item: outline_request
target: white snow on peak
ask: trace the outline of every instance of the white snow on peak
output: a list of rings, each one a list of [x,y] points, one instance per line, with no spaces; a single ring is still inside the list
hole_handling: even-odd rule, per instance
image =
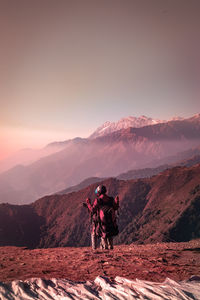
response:
[[[176,116],[172,117],[169,121],[177,121],[184,120],[184,118],[183,117]]]
[[[130,127],[138,128],[143,127],[149,125],[153,125],[155,124],[167,122],[166,120],[153,119],[149,117],[143,115],[139,117],[129,116],[125,118],[121,118],[119,121],[115,122],[110,122],[108,121],[99,127],[97,129],[90,137],[90,138],[94,138],[106,135],[115,131],[122,129],[126,129]]]
[[[74,282],[64,279],[51,279],[47,280],[38,278],[23,281],[21,280],[17,280],[10,283],[6,283],[0,282],[0,299],[9,300],[31,300],[35,299],[42,300],[49,300],[56,299],[54,300],[75,299],[91,299],[95,300],[102,299],[131,299],[147,299],[151,300],[160,299],[168,299],[175,300],[179,299],[196,300],[200,299],[200,281],[192,281],[176,282],[168,278],[162,283],[138,280],[131,280],[120,277],[116,277],[112,283],[107,277],[98,276],[94,281],[80,282]]]
[[[134,128],[138,128],[150,125],[153,125],[161,123],[165,123],[171,121],[183,121],[181,120],[199,121],[200,117],[200,113],[199,113],[197,114],[196,114],[190,118],[186,119],[182,117],[176,116],[175,116],[168,120],[153,119],[153,118],[142,115],[138,117],[130,116],[122,118],[118,121],[116,122],[112,122],[108,121],[99,127],[94,132],[89,138],[95,138],[106,135],[119,130],[122,129],[126,129],[130,127]]]
[[[109,128],[110,124],[102,128],[99,132],[102,132]]]
[[[157,120],[154,120],[153,118],[152,123],[154,124],[156,124],[161,123]]]
[[[200,118],[200,113],[196,114],[192,117],[195,118]]]

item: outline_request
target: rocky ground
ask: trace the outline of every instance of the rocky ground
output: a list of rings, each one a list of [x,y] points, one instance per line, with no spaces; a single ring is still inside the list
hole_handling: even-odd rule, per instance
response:
[[[0,247],[0,281],[9,282],[18,279],[24,280],[35,277],[44,279],[57,278],[64,278],[69,280],[78,281],[94,280],[98,276],[105,276],[112,280],[117,276],[124,277],[130,279],[138,279],[159,282],[163,281],[168,277],[176,281],[186,280],[190,278],[194,275],[200,276],[200,240],[196,240],[186,243],[163,243],[144,245],[125,245],[115,246],[114,250],[93,250],[87,247],[79,248],[60,248],[38,249],[30,250],[26,248],[16,247]]]

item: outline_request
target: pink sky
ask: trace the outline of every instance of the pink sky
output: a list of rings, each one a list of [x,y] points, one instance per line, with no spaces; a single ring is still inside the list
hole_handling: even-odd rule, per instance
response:
[[[168,119],[174,116],[188,117],[200,111],[199,91],[200,81],[200,37],[199,33],[200,23],[200,2],[193,0],[179,0],[167,1],[157,0],[93,1],[89,0],[81,1],[76,0],[54,1],[25,1],[19,0],[14,2],[6,1],[0,1],[0,25],[1,39],[0,62],[0,102],[1,106],[0,115],[0,159],[21,148],[28,147],[41,147],[52,141],[63,140],[78,136],[87,137],[99,126],[106,121],[116,121],[123,117],[131,115],[136,116],[144,115],[155,118]]]

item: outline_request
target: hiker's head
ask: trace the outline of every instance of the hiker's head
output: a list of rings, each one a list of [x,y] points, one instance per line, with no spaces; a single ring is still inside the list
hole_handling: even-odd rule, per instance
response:
[[[106,191],[107,191],[105,186],[104,185],[100,185],[96,188],[95,193],[96,194],[99,196],[106,193]]]

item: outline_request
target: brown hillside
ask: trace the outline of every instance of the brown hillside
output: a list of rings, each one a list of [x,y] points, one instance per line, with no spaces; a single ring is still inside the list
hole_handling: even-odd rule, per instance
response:
[[[178,167],[164,171],[160,174],[149,179],[143,179],[124,181],[111,178],[102,182],[108,187],[108,194],[115,196],[118,194],[120,198],[120,208],[118,221],[119,225],[120,233],[115,239],[116,243],[147,243],[156,241],[187,241],[193,238],[200,237],[200,222],[199,218],[200,186],[199,182],[200,164],[189,168],[183,167]],[[88,197],[94,199],[94,191],[98,183],[89,186],[77,192],[73,192],[65,195],[57,195],[47,196],[37,201],[31,205],[23,206],[0,205],[0,214],[2,217],[0,223],[0,245],[13,245],[33,247],[86,246],[90,245],[90,225],[88,211],[82,206],[82,202]]]

